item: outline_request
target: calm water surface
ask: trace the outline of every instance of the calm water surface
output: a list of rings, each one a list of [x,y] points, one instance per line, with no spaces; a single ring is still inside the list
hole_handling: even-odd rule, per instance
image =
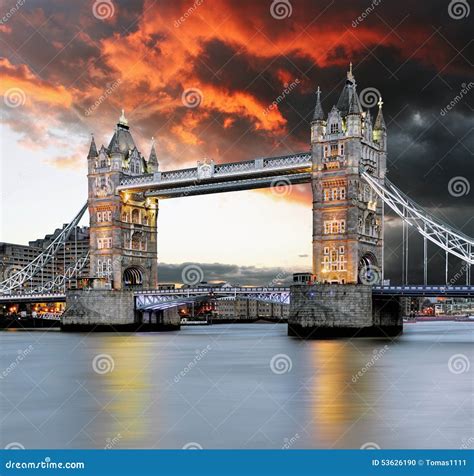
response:
[[[474,446],[473,394],[474,350],[474,323],[411,323],[405,326],[405,334],[396,341],[364,340],[302,341],[286,337],[287,325],[259,324],[222,325],[183,328],[180,332],[131,334],[71,334],[56,332],[0,332],[1,448],[14,441],[30,448],[179,448],[188,444],[211,448],[357,448],[367,443],[386,448],[454,448]]]

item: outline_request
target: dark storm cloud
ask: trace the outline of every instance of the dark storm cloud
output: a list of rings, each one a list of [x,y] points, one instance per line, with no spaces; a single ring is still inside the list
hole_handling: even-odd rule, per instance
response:
[[[202,282],[211,282],[226,281],[234,285],[240,285],[267,286],[272,285],[287,284],[292,278],[291,272],[282,268],[258,268],[251,266],[241,266],[229,264],[213,263],[188,263],[178,264],[159,263],[159,283],[172,283],[183,284],[184,279],[182,274],[186,272],[187,266],[197,271],[198,275],[202,276]]]

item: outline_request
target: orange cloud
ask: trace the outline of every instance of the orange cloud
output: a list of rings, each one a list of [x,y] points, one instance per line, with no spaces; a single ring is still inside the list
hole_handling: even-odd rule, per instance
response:
[[[72,93],[66,89],[63,85],[53,85],[34,76],[26,65],[22,65],[14,66],[8,59],[4,58],[0,60],[0,74],[2,77],[0,84],[0,94],[5,95],[5,102],[8,102],[8,97],[14,94],[22,96],[21,100],[23,104],[30,102],[34,104],[39,102],[54,106],[70,107],[73,101]]]

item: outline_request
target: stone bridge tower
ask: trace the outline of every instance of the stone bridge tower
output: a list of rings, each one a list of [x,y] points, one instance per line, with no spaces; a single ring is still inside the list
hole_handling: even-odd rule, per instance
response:
[[[129,129],[128,123],[123,111],[108,147],[102,146],[98,151],[93,136],[88,156],[88,200],[90,219],[90,275],[94,280],[94,286],[118,289],[140,286],[147,287],[157,287],[157,229],[158,199],[146,199],[142,194],[119,194],[116,189],[122,179],[129,177],[158,171],[158,161],[153,143],[148,161],[144,158],[137,148]]]
[[[362,110],[351,65],[339,99],[326,116],[323,111],[319,87],[317,93],[317,100],[311,125],[311,136],[313,171],[312,187],[313,195],[313,272],[317,283],[358,284],[375,284],[383,278],[383,204],[360,175],[361,166],[382,181],[386,172],[386,128],[382,112],[382,102],[380,98],[378,113],[374,126],[369,111]]]

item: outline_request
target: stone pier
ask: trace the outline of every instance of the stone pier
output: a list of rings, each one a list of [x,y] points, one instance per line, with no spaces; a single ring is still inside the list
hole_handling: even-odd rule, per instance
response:
[[[61,319],[61,329],[65,331],[153,331],[179,330],[180,326],[180,319],[176,307],[157,312],[143,314],[135,309],[134,295],[133,291],[125,290],[86,289],[66,292],[66,309]]]
[[[316,284],[314,285],[295,285],[290,287],[290,313],[288,321],[288,335],[306,339],[349,337],[391,337],[401,334],[403,330],[402,312],[399,298],[387,296],[374,297],[370,286],[362,285]]]

